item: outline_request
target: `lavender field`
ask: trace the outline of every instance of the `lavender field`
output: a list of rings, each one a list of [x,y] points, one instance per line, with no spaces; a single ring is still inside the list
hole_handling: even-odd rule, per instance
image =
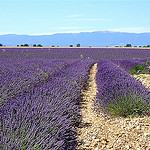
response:
[[[146,59],[150,59],[150,49],[146,48],[123,48],[80,48],[58,48],[60,47],[55,48],[51,47],[47,48],[24,48],[26,47],[20,48],[10,48],[2,47],[4,48],[0,48],[0,58],[33,58],[52,59],[73,59],[88,58],[96,60],[105,59],[142,59],[140,58]]]
[[[76,129],[79,125],[82,119],[79,108],[82,97],[82,90],[86,85],[91,67],[96,63],[98,64],[98,71],[96,75],[96,81],[98,90],[97,99],[95,102],[95,111],[103,110],[107,114],[125,117],[133,114],[144,115],[142,114],[150,115],[150,96],[149,89],[145,88],[142,84],[129,74],[136,73],[145,73],[149,74],[150,58],[150,49],[120,48],[10,48],[2,47],[0,50],[0,124],[1,128],[0,137],[0,149],[5,150],[45,150],[49,149],[54,150],[72,150],[76,149],[77,143],[76,137],[77,133]],[[137,66],[143,68],[143,70],[138,70]]]

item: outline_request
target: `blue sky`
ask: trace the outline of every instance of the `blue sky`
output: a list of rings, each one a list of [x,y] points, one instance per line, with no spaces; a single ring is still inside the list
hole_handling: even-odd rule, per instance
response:
[[[113,31],[128,32],[139,33],[146,32],[150,32],[150,1],[148,0],[143,1],[141,0],[96,0],[31,0],[0,0],[0,20],[1,18],[0,27],[0,34],[21,34],[38,35],[42,35],[58,33],[74,33],[83,32],[102,31],[106,30]]]

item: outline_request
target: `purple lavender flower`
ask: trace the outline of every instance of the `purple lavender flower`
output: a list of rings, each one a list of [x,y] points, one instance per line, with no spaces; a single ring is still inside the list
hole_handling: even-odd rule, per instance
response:
[[[150,94],[149,90],[144,87],[141,83],[134,78],[131,77],[127,72],[122,69],[117,67],[117,65],[108,60],[100,60],[98,63],[98,71],[96,76],[96,80],[98,88],[99,93],[97,95],[97,99],[96,103],[97,103],[99,107],[98,109],[102,109],[105,113],[110,114],[111,114],[110,109],[117,115],[123,116],[127,116],[133,113],[135,113],[134,110],[138,111],[138,114],[141,114],[141,111],[146,112],[148,115],[150,112]],[[133,106],[132,107],[132,108],[129,107]],[[117,112],[119,111],[120,113]]]

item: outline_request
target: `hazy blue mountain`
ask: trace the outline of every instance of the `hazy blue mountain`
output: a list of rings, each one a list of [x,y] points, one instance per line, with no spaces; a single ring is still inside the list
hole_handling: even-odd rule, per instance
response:
[[[31,47],[34,44],[41,44],[44,46],[51,46],[53,45],[58,46],[62,46],[67,47],[72,44],[74,46],[76,46],[77,43],[80,43],[81,47],[90,47],[88,46],[96,47],[115,46],[117,45],[122,46],[127,45],[125,44],[129,43],[133,46],[139,46],[150,45],[150,33],[138,33],[140,34],[134,33],[117,32],[103,31],[98,31],[94,32],[90,32],[72,33],[59,33],[51,35],[39,35],[35,36],[27,35],[18,35],[14,34],[0,35],[0,43],[1,43],[6,46],[14,46],[28,43]]]

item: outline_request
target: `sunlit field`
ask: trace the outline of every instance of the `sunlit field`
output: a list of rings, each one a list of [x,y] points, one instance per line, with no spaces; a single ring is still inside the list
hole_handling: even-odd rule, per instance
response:
[[[106,116],[128,118],[147,115],[148,117],[150,114],[150,95],[149,88],[144,86],[142,82],[133,77],[133,75],[148,74],[150,73],[150,49],[146,48],[81,48],[63,48],[59,47],[55,48],[49,47],[34,48],[0,47],[0,120],[1,132],[0,149],[5,150],[68,150],[74,150],[78,144],[77,139],[77,127],[79,127],[83,117],[80,113],[80,104],[82,100],[82,91],[87,85],[90,71],[93,65],[97,63],[97,71],[95,80],[97,85],[97,91],[96,99],[94,102],[94,111],[96,112],[103,111]]]

